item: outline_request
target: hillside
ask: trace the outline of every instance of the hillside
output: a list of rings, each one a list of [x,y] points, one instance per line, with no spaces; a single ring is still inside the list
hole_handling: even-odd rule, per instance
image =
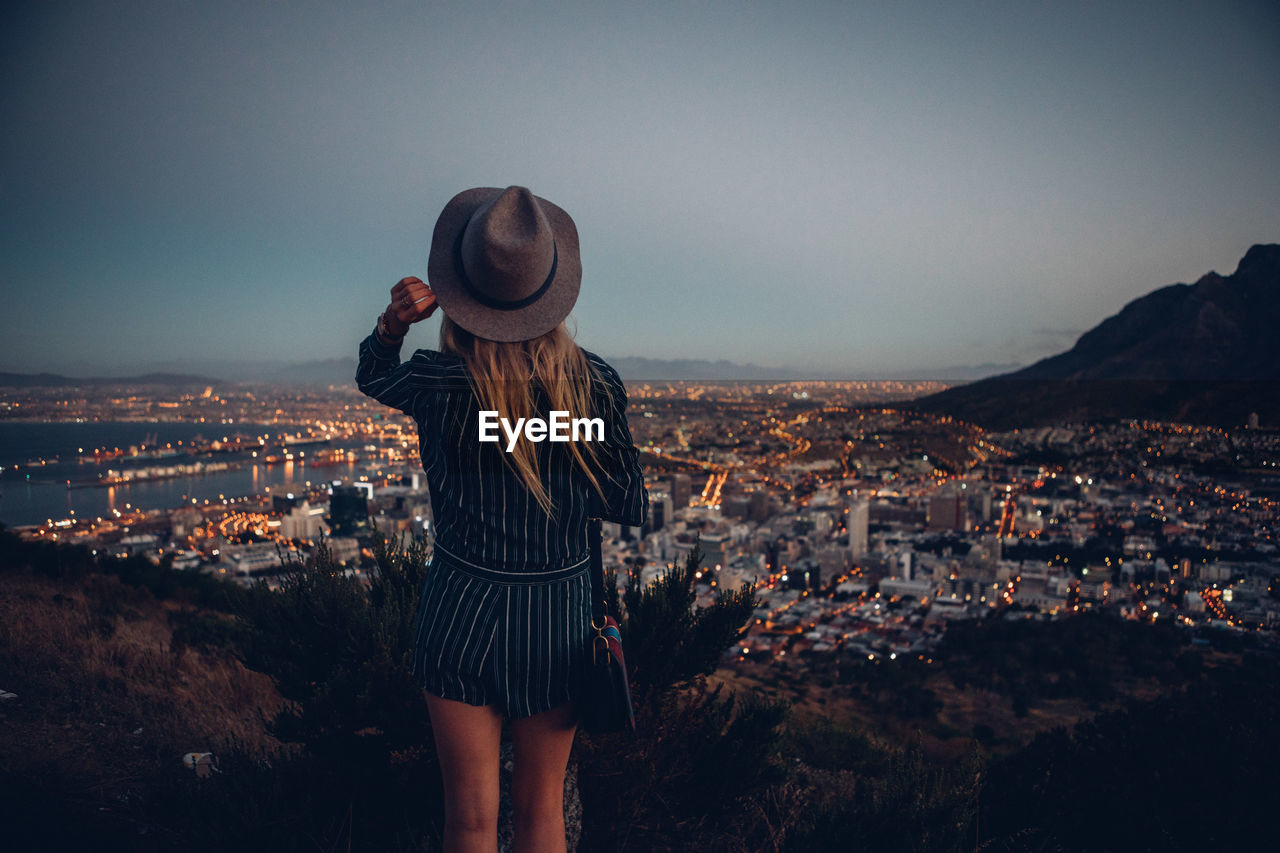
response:
[[[1270,789],[1253,783],[1276,765],[1280,672],[1257,638],[1217,631],[1203,647],[1172,625],[1152,626],[1082,617],[1053,622],[996,618],[950,628],[937,660],[847,661],[807,676],[792,667],[761,673],[732,694],[704,680],[756,603],[750,589],[695,611],[693,554],[661,583],[628,585],[623,623],[638,723],[636,734],[579,735],[574,752],[582,808],[578,851],[732,850],[750,853],[856,849],[870,851],[1066,850],[1147,849],[1156,837],[1164,850],[1254,849]],[[99,560],[83,549],[22,541],[0,528],[0,686],[17,695],[0,703],[0,821],[8,850],[280,850],[427,851],[439,849],[442,791],[424,701],[408,674],[407,652],[424,563],[421,546],[375,548],[379,568],[364,582],[320,560],[291,572],[277,591],[232,588],[212,577],[174,572],[140,558]],[[182,753],[213,750],[218,770],[203,780],[181,766]],[[790,712],[782,694],[810,699],[809,710]],[[1187,822],[1188,807],[1221,818]]]
[[[177,849],[176,830],[139,815],[139,804],[162,789],[175,791],[195,776],[182,765],[185,753],[239,749],[250,755],[284,755],[287,748],[268,732],[266,722],[284,702],[270,679],[217,648],[190,645],[192,620],[217,620],[218,614],[157,597],[110,574],[69,572],[75,577],[54,577],[15,564],[13,542],[0,540],[0,688],[14,695],[0,703],[0,821],[8,850]],[[63,551],[64,570],[75,566],[75,558]]]
[[[1138,418],[1240,426],[1255,411],[1263,423],[1273,424],[1280,420],[1280,276],[1280,244],[1252,246],[1229,277],[1211,271],[1195,283],[1165,286],[1133,301],[1081,337],[1069,351],[1042,360],[1024,369],[950,389],[915,401],[915,407],[925,411],[947,414],[997,429],[1072,421]]]

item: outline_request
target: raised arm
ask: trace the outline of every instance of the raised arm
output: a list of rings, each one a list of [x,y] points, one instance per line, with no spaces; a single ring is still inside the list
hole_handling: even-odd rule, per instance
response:
[[[362,392],[384,404],[411,414],[418,393],[431,373],[429,369],[431,353],[419,350],[406,364],[400,364],[400,352],[404,337],[411,325],[430,316],[436,308],[435,296],[426,284],[416,277],[405,277],[391,289],[391,301],[380,317],[373,332],[362,341],[359,348],[359,360],[355,380]]]

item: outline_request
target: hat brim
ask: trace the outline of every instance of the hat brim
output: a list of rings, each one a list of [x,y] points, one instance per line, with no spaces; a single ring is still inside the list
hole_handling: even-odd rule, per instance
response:
[[[572,310],[580,291],[581,269],[578,232],[572,218],[563,209],[541,197],[534,196],[546,216],[556,242],[558,257],[554,279],[542,296],[529,305],[513,310],[495,309],[480,303],[469,293],[456,264],[453,246],[476,210],[502,193],[504,189],[487,187],[466,190],[453,197],[439,216],[433,234],[428,263],[428,281],[436,297],[438,305],[453,322],[475,335],[491,340],[508,342],[528,340],[539,337],[559,325]]]

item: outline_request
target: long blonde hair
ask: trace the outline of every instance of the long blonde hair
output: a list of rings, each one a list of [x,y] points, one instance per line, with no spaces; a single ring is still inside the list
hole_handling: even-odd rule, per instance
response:
[[[517,342],[499,342],[479,337],[462,328],[444,314],[440,328],[440,351],[460,355],[467,365],[470,382],[482,410],[495,411],[510,422],[539,415],[533,394],[535,383],[544,390],[552,410],[571,412],[570,417],[590,417],[592,368],[563,323],[538,338]],[[501,455],[549,516],[555,517],[555,509],[542,479],[537,455],[531,441],[517,441],[512,452]],[[590,442],[569,441],[568,446],[575,461],[602,497],[604,492],[593,470],[599,461]],[[586,456],[579,446],[585,444]]]

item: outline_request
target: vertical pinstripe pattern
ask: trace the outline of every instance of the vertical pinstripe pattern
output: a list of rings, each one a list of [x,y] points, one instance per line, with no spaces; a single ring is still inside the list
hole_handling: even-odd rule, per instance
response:
[[[550,573],[515,572],[500,580],[438,550],[432,557],[417,616],[413,673],[431,693],[476,705],[494,704],[510,719],[533,715],[569,702],[578,683],[589,634],[590,604],[589,562]]]
[[[436,541],[470,562],[497,569],[542,571],[576,562],[587,553],[586,520],[593,489],[583,473],[578,470],[565,443],[546,441],[536,444],[541,473],[559,517],[554,520],[547,515],[502,458],[504,442],[482,443],[478,441],[478,403],[468,384],[465,363],[460,357],[431,350],[419,350],[405,363],[399,362],[399,347],[387,347],[371,334],[361,344],[356,381],[362,392],[413,417],[418,425],[419,447],[436,521]],[[648,502],[636,450],[626,421],[626,391],[617,373],[599,355],[583,350],[597,375],[592,387],[593,415],[605,420],[604,440],[593,444],[603,468],[597,474],[605,491],[602,518],[635,527],[645,522]],[[537,395],[543,418],[548,415],[545,395]]]
[[[478,441],[478,403],[467,380],[465,363],[460,357],[421,349],[402,365],[398,346],[388,347],[371,334],[361,343],[356,382],[364,393],[415,418],[436,527],[435,549],[419,606],[413,673],[432,693],[476,705],[495,704],[509,717],[529,716],[568,702],[575,687],[587,641],[590,604],[586,521],[594,490],[564,444],[545,441],[536,445],[540,469],[557,514],[555,520],[545,513],[501,456],[504,444]],[[601,517],[630,526],[644,523],[648,502],[636,450],[626,420],[626,392],[619,376],[599,355],[583,350],[594,371],[591,416],[605,420],[605,440],[594,445],[602,465],[597,475],[605,491]],[[548,415],[545,394],[535,394],[543,418]]]

